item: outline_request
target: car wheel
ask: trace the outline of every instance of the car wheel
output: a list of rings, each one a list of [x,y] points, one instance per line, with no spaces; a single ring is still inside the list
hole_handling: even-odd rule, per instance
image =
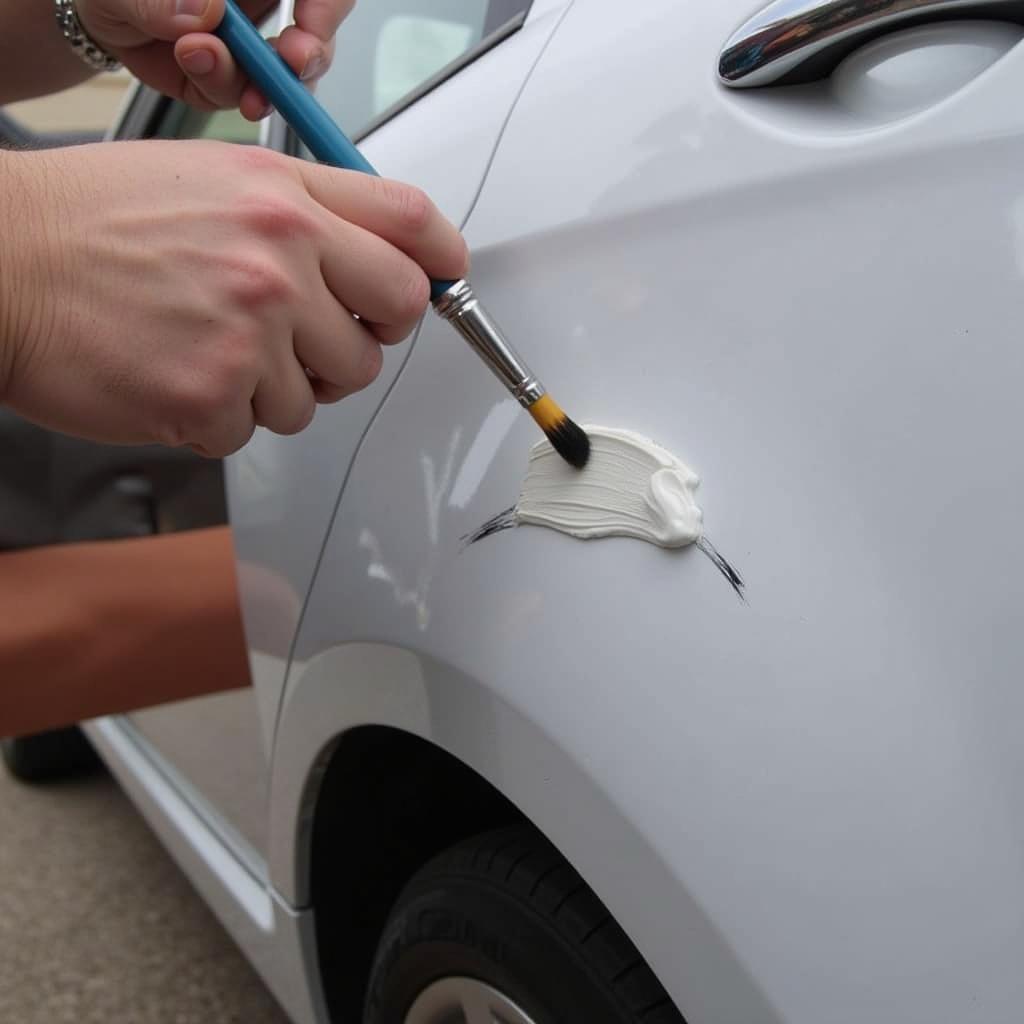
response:
[[[365,1024],[577,1024],[682,1024],[683,1019],[639,952],[577,872],[533,829],[519,826],[491,832],[459,844],[431,861],[412,878],[399,897],[385,926],[369,981]]]
[[[81,731],[76,726],[18,738],[0,738],[0,753],[10,773],[18,779],[28,782],[47,782],[84,774],[95,770],[100,764],[99,758]]]

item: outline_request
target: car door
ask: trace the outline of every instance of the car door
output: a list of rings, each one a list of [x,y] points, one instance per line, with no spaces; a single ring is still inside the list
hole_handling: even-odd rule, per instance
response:
[[[254,687],[148,710],[131,716],[131,722],[236,849],[258,865],[266,847],[265,800],[269,751],[292,638],[324,536],[351,458],[410,350],[409,344],[385,351],[385,366],[373,387],[337,405],[320,408],[311,428],[298,437],[281,437],[259,430],[245,449],[224,463]],[[343,26],[332,71],[318,85],[319,99],[384,175],[413,182],[426,190],[450,219],[461,224],[469,214],[504,124],[520,90],[569,2],[565,0],[377,0],[359,5]],[[154,116],[125,119],[128,129],[165,137],[210,137],[253,142],[253,129],[234,114],[201,115],[167,103]],[[273,120],[264,129],[262,143],[301,156],[301,149],[281,122]]]
[[[573,418],[631,429],[656,439],[700,472],[705,531],[747,581],[744,602],[699,549],[665,552],[629,539],[582,543],[535,526],[509,530],[465,549],[460,540],[516,500],[536,431],[434,318],[359,452],[311,595],[295,658],[279,740],[285,750],[291,709],[314,706],[302,687],[320,685],[319,716],[344,683],[345,651],[367,638],[413,663],[405,690],[383,671],[366,674],[359,715],[420,731],[502,786],[595,887],[691,1021],[1019,1021],[1024,990],[1020,827],[1024,798],[1020,511],[1024,501],[1019,320],[1024,253],[1023,35],[1019,24],[943,19],[953,5],[931,4],[935,24],[881,23],[874,15],[922,14],[923,3],[777,3],[752,37],[771,55],[807,39],[818,45],[814,80],[733,91],[718,81],[718,57],[759,2],[692,3],[590,1],[574,5],[516,105],[468,227],[476,291]],[[518,760],[528,743],[516,718],[536,724],[569,767],[562,773]],[[580,766],[604,802],[589,818],[570,780]],[[428,400],[438,380],[459,398],[446,406]],[[827,53],[818,30],[834,31],[844,49]],[[991,17],[993,6],[963,4],[955,12]],[[311,717],[295,737],[314,744]]]

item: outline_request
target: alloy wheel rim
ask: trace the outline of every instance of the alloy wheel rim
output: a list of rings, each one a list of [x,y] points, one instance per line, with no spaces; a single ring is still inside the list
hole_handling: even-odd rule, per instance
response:
[[[491,986],[476,979],[465,977],[447,977],[433,982],[419,994],[405,1015],[403,1024],[535,1024],[532,1018],[510,998]]]

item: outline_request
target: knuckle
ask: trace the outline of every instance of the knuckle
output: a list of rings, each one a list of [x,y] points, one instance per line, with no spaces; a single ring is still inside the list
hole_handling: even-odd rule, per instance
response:
[[[411,321],[393,325],[374,325],[372,331],[376,339],[383,345],[396,345],[408,338],[414,329],[417,321]]]
[[[250,311],[268,307],[294,304],[298,298],[298,289],[284,266],[275,260],[267,257],[251,256],[235,260],[228,270],[227,293],[235,305]]]
[[[195,432],[201,435],[208,434],[227,406],[237,399],[236,376],[230,372],[221,371],[206,375],[189,390],[180,400],[181,413],[185,423],[191,426]]]
[[[397,307],[399,321],[417,320],[424,312],[429,302],[430,296],[430,285],[426,275],[417,270],[403,281],[399,288]]]
[[[180,447],[186,444],[200,443],[207,450],[210,446],[210,439],[214,432],[217,416],[223,412],[223,393],[205,378],[196,378],[187,383],[181,383],[169,397],[170,411],[167,419],[160,429],[158,439],[160,444],[170,447]]]
[[[383,363],[383,353],[380,345],[374,341],[372,344],[368,345],[353,374],[352,385],[352,390],[360,390],[372,384],[380,374]]]
[[[201,455],[211,459],[221,459],[231,455],[244,446],[252,437],[256,425],[251,417],[224,425],[219,425],[217,429],[203,436],[200,442],[192,444],[193,449]]]
[[[289,197],[272,194],[259,194],[250,196],[239,201],[239,216],[248,229],[266,239],[277,242],[308,237],[315,232],[317,223],[311,212]]]
[[[279,172],[287,168],[287,159],[284,155],[262,146],[254,145],[252,146],[235,146],[230,148],[237,151],[232,153],[233,158],[237,161],[243,171],[247,169],[256,172]]]
[[[224,458],[234,453],[246,445],[255,431],[256,424],[250,413],[239,417],[237,421],[233,423],[229,432],[224,434],[209,445],[209,455],[216,458]]]
[[[180,415],[176,413],[157,425],[154,432],[154,442],[161,446],[171,448],[178,448],[194,442],[185,422]]]
[[[259,365],[257,340],[247,332],[239,331],[229,334],[223,334],[196,360],[188,373],[181,373],[164,389],[163,400],[165,414],[158,430],[158,443],[172,448],[187,444],[199,444],[212,456],[225,455],[224,446],[240,447],[247,438],[241,436],[240,428],[251,420],[250,400]]]
[[[390,203],[398,220],[407,231],[416,234],[425,230],[429,223],[433,212],[433,203],[422,189],[404,183],[383,179],[382,186],[385,196]]]
[[[284,435],[293,435],[300,432],[310,425],[315,413],[315,402],[310,391],[308,398],[300,404],[296,403],[293,408],[289,409],[275,425],[275,432]]]
[[[342,385],[330,384],[326,382],[318,382],[316,389],[316,400],[318,404],[334,404],[349,394],[351,390]]]
[[[240,330],[223,335],[206,360],[202,373],[196,375],[189,394],[194,414],[199,421],[218,416],[225,409],[248,401],[253,385],[259,377],[260,355],[260,341],[255,332]]]

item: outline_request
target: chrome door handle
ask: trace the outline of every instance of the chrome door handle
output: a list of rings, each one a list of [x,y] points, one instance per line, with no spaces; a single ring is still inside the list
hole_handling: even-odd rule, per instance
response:
[[[719,56],[719,77],[722,83],[734,88],[801,83],[827,76],[843,57],[868,41],[887,32],[925,22],[968,18],[1010,21],[1024,24],[1024,0],[775,0],[733,33]]]

